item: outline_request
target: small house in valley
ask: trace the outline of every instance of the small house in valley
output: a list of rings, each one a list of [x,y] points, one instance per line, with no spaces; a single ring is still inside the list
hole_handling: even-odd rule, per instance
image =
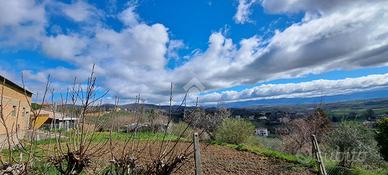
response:
[[[262,136],[267,137],[269,134],[269,132],[267,128],[256,128],[255,130],[255,134],[259,136]]]

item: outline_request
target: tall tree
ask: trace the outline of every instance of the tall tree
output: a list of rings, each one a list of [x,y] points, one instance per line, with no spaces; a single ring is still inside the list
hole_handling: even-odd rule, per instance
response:
[[[381,154],[384,159],[384,160],[388,161],[388,117],[381,119],[378,123],[377,131],[376,140],[378,144],[379,148]]]
[[[374,109],[369,109],[365,111],[363,115],[365,119],[370,120],[375,120],[376,118],[376,116],[373,110]]]

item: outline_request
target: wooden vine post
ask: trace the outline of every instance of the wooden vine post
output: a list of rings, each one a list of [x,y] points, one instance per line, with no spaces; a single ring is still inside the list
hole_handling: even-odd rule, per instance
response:
[[[199,142],[198,133],[194,133],[193,135],[194,149],[195,168],[195,175],[201,175],[201,162],[200,147]]]
[[[313,135],[311,136],[312,140],[312,153],[316,159],[319,166],[319,174],[322,175],[327,175],[324,164],[322,158],[320,149],[315,135]]]

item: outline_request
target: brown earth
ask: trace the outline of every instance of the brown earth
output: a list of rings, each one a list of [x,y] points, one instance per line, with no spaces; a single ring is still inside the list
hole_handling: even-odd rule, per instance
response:
[[[315,174],[307,169],[297,165],[276,159],[257,155],[253,153],[243,151],[239,151],[229,148],[221,146],[216,145],[212,145],[204,149],[201,150],[202,170],[203,174],[208,175],[233,175],[237,174],[246,175],[278,175],[285,174],[296,175]],[[182,169],[177,171],[175,174],[194,174],[194,161],[192,157],[187,163],[183,165]]]
[[[207,175],[233,175],[237,174],[244,175],[309,175],[315,174],[307,168],[300,165],[273,158],[267,157],[244,151],[240,151],[227,147],[216,145],[201,145],[202,174]],[[135,147],[141,148],[136,151],[133,149],[132,153],[138,152],[133,156],[139,158],[138,163],[143,166],[152,162],[159,153],[160,143],[156,142],[146,142],[150,144],[142,143]],[[180,175],[194,174],[194,159],[191,155],[182,166],[172,174]],[[100,163],[96,166],[101,167],[106,167],[107,164],[101,162],[105,160],[111,160],[110,153],[108,153],[98,158]],[[192,150],[192,146],[188,143],[179,143],[177,147],[178,153],[189,147],[188,150]],[[122,155],[122,150],[123,144],[121,143],[114,144],[116,148],[112,152],[117,156]],[[127,150],[131,150],[131,145],[129,145]],[[167,145],[173,145],[172,143]]]

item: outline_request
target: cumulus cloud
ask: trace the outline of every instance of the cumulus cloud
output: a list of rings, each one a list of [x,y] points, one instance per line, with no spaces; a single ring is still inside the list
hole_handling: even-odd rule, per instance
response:
[[[32,22],[36,22],[39,23],[44,21],[44,9],[40,8],[43,6],[36,5],[35,1],[23,0],[16,0],[14,1],[3,1],[1,6],[0,7],[0,14],[3,18],[0,18],[0,26],[14,26],[19,25],[22,23]]]
[[[371,3],[368,1],[356,1],[346,9],[334,6],[327,10],[318,17],[296,23],[282,31],[276,31],[274,36],[269,40],[267,45],[258,50],[257,56],[252,63],[240,70],[232,71],[222,74],[224,78],[238,79],[235,75],[244,78],[237,84],[248,84],[281,78],[290,78],[299,77],[308,74],[318,74],[327,71],[339,69],[345,70],[366,67],[387,65],[387,60],[388,54],[386,50],[388,46],[386,40],[388,36],[388,30],[387,26],[388,16],[387,9],[388,5],[386,1],[373,1],[376,3]]]
[[[93,64],[96,64],[96,73],[102,86],[109,89],[116,95],[126,98],[133,97],[139,93],[150,102],[159,102],[168,100],[167,96],[171,81],[175,84],[174,93],[181,95],[185,92],[183,87],[194,78],[198,79],[207,90],[216,90],[244,84],[253,84],[281,78],[293,78],[303,76],[307,74],[317,74],[331,70],[359,68],[388,65],[388,1],[343,1],[348,4],[346,9],[341,4],[318,2],[314,4],[298,0],[289,1],[279,4],[271,1],[261,1],[261,5],[270,13],[293,13],[302,12],[306,14],[304,20],[294,24],[281,31],[276,31],[273,37],[265,41],[256,35],[244,39],[234,40],[219,32],[214,32],[209,36],[208,47],[202,50],[196,49],[194,54],[186,56],[187,60],[184,64],[172,69],[167,69],[167,62],[169,57],[178,57],[175,51],[184,46],[184,41],[177,39],[172,39],[166,26],[158,23],[150,24],[143,22],[135,11],[135,6],[130,6],[116,14],[123,25],[122,29],[114,29],[106,25],[96,25],[88,30],[88,34],[73,31],[51,36],[47,36],[44,31],[46,21],[45,4],[37,4],[33,3],[15,6],[14,11],[23,12],[28,8],[36,9],[39,15],[32,17],[21,14],[12,21],[0,19],[0,43],[24,43],[31,38],[22,36],[31,33],[23,33],[33,28],[39,37],[34,40],[35,47],[53,59],[60,59],[72,65],[66,68],[58,67],[37,72],[26,70],[26,75],[32,80],[38,80],[50,74],[64,83],[71,82],[72,77],[78,76],[82,78],[87,76]],[[230,100],[253,98],[270,98],[311,96],[317,92],[313,87],[326,85],[339,90],[334,94],[350,92],[349,80],[332,83],[328,79],[302,84],[266,85],[240,92],[234,91],[228,91],[209,94],[203,97],[208,101],[221,99]],[[65,7],[78,11],[82,7],[95,8],[85,2],[78,1]],[[6,33],[9,28],[4,26],[17,26],[8,31],[16,32],[21,39],[11,40]],[[80,14],[80,16],[70,16],[74,21],[82,23],[85,19],[90,18],[90,14]],[[240,9],[249,11],[255,1],[242,1]],[[236,20],[243,22],[248,22],[249,12],[240,12]],[[14,7],[10,3],[1,3],[0,8]],[[356,85],[352,86],[356,89],[364,90],[371,89]],[[12,12],[0,11],[5,16],[11,16]],[[302,85],[311,90],[307,91],[299,91]],[[23,21],[34,21],[27,24],[40,24],[29,26]],[[369,87],[380,86],[373,82]]]
[[[23,0],[14,0],[12,1],[2,1],[0,5],[0,46],[5,47],[20,46],[18,47],[25,46],[33,47],[37,45],[35,43],[44,32],[44,28],[46,21],[45,14],[44,3],[39,3],[35,1]]]
[[[56,36],[45,37],[42,42],[42,48],[45,53],[49,56],[55,58],[63,59],[67,60],[71,60],[75,61],[76,58],[83,53],[82,51],[84,50],[87,45],[86,41],[83,39],[77,36],[65,35],[61,34]]]
[[[184,48],[185,46],[184,42],[181,40],[170,40],[168,46],[168,50],[167,57],[171,58],[178,59],[179,56],[177,52],[178,50]]]
[[[139,17],[137,13],[135,13],[135,8],[137,7],[133,4],[130,4],[127,8],[118,15],[118,17],[124,24],[128,26],[132,26],[138,24],[139,20]]]
[[[234,14],[234,19],[236,23],[241,24],[248,23],[246,22],[251,22],[249,18],[249,16],[251,13],[251,8],[256,2],[256,0],[239,0],[237,8],[237,11],[235,15]]]
[[[201,97],[201,101],[206,102],[229,101],[254,100],[268,99],[291,98],[304,98],[336,95],[353,93],[357,92],[364,91],[381,88],[388,88],[388,74],[377,74],[354,78],[349,78],[337,80],[315,80],[307,82],[296,83],[276,84],[265,84],[261,85],[251,88],[240,91],[231,91],[215,92],[206,94]]]
[[[176,69],[172,72],[172,76],[175,77],[174,82],[176,82],[179,87],[183,87],[185,83],[187,83],[194,77],[201,81],[207,89],[211,89],[228,87],[239,84],[244,78],[236,78],[237,75],[226,77],[222,76],[229,72],[241,71],[258,57],[260,52],[260,41],[256,36],[246,39],[241,40],[239,44],[234,43],[231,38],[226,38],[222,33],[213,33],[209,38],[209,43],[208,48],[205,52],[198,53],[191,58],[191,60],[184,65]]]
[[[169,39],[167,31],[168,30],[164,25],[160,24],[147,25],[145,24],[140,24],[135,26],[124,29],[123,31],[117,32],[111,29],[100,29],[96,31],[96,42],[95,47],[106,50],[100,50],[105,53],[97,52],[99,54],[91,55],[98,59],[111,58],[116,59],[127,65],[138,66],[147,68],[152,69],[162,69],[167,60],[163,57],[165,56],[167,50],[166,46]]]

